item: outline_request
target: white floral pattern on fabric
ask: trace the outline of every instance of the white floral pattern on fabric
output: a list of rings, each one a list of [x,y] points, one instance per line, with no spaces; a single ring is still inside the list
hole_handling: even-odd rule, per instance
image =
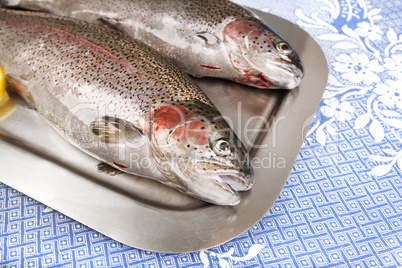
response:
[[[349,55],[343,54],[336,57],[337,62],[333,63],[334,70],[340,73],[342,78],[352,83],[357,84],[363,82],[364,85],[370,85],[374,83],[382,82],[378,74],[384,70],[377,60],[370,60],[368,56],[364,54],[353,53]]]
[[[394,54],[389,58],[385,58],[384,61],[384,66],[389,70],[388,74],[398,79],[398,80],[402,80],[402,53],[400,54]]]
[[[352,114],[355,110],[355,109],[351,104],[347,102],[344,102],[340,103],[336,98],[333,98],[329,99],[325,99],[324,102],[325,105],[321,106],[320,111],[323,115],[330,118],[334,118],[339,121],[342,122],[352,119]]]
[[[346,1],[322,1],[324,8],[332,15],[324,20],[314,13],[309,17],[300,9],[295,12],[296,16],[300,19],[299,25],[307,27],[325,29],[316,37],[332,46],[335,51],[331,54],[330,63],[330,78],[327,90],[324,96],[324,104],[337,98],[340,104],[335,103],[341,111],[329,115],[324,105],[318,110],[324,117],[317,115],[315,125],[310,131],[307,141],[313,141],[314,139],[322,145],[326,145],[329,137],[338,135],[333,124],[346,121],[354,121],[354,129],[367,128],[377,144],[384,140],[386,129],[402,129],[401,97],[402,93],[402,34],[398,35],[394,28],[383,29],[377,24],[382,20],[381,9],[370,9],[369,4],[363,1],[346,0]],[[347,119],[342,116],[341,108],[348,103],[349,99],[361,95],[367,95],[368,99],[365,111],[362,115],[349,111]],[[338,24],[337,28],[322,26],[334,22]],[[377,172],[369,172],[369,174],[380,174]],[[385,43],[382,47],[379,43]]]
[[[366,37],[370,40],[374,41],[376,40],[380,40],[382,37],[383,32],[382,31],[380,27],[376,25],[372,25],[369,23],[365,21],[357,24],[358,28],[355,30],[358,35],[362,37]]]
[[[397,109],[401,110],[402,108],[402,98],[401,81],[387,80],[386,79],[385,83],[377,85],[377,88],[373,92],[380,96],[378,96],[378,101],[386,106],[390,109]],[[391,114],[396,115],[397,115],[397,112]]]

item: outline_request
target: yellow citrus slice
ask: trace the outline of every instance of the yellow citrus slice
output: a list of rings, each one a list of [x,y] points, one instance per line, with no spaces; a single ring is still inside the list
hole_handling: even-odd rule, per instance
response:
[[[9,115],[15,110],[16,106],[13,102],[11,102],[6,91],[5,92],[6,85],[6,81],[5,77],[4,72],[0,66],[0,120],[4,119]]]
[[[5,93],[6,81],[3,69],[0,66],[0,102],[1,102],[3,98]]]
[[[3,97],[0,101],[0,121],[6,118],[13,113],[16,107],[16,106],[9,98],[7,93],[5,92],[4,91]]]

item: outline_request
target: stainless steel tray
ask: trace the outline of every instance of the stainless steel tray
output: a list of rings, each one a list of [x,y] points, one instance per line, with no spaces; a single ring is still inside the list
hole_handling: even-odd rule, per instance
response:
[[[318,44],[305,32],[295,25],[275,16],[257,11],[258,15],[294,45],[303,61],[306,75],[300,87],[291,91],[271,90],[260,90],[217,79],[195,79],[227,119],[235,131],[252,154],[256,180],[254,188],[243,194],[241,203],[233,208],[211,205],[186,196],[155,181],[126,174],[109,174],[99,172],[98,162],[72,146],[64,140],[34,111],[19,107],[10,115],[0,121],[0,181],[70,217],[116,240],[128,245],[146,250],[172,253],[195,251],[218,245],[239,235],[260,220],[276,200],[287,179],[326,86],[328,72],[326,59]]]

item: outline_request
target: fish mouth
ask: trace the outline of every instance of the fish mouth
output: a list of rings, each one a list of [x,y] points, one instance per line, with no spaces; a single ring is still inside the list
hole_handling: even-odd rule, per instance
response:
[[[242,168],[236,165],[225,165],[216,161],[208,161],[202,160],[190,165],[175,165],[174,171],[175,177],[175,182],[172,181],[171,186],[189,195],[207,202],[219,205],[227,205],[234,206],[240,203],[241,198],[239,192],[248,190],[254,185],[254,178],[252,168],[251,166],[246,166]]]
[[[304,76],[304,69],[302,64],[300,60],[292,61],[285,60],[281,60],[276,63],[277,64],[274,63],[277,67],[290,74],[293,75],[298,78],[302,79]]]
[[[238,174],[234,173],[228,174],[230,173],[215,175],[213,178],[218,185],[226,190],[233,192],[246,191],[252,188],[252,187],[254,183],[254,178],[252,173],[250,171],[250,174],[244,174],[240,173]]]
[[[303,68],[301,64],[294,63],[290,63],[286,61],[282,61],[271,64],[276,67],[276,71],[272,72],[273,70],[269,72],[266,71],[261,73],[274,73],[278,76],[283,78],[280,81],[272,79],[273,78],[264,76],[265,80],[271,81],[273,88],[293,89],[299,86],[304,76],[304,72]]]
[[[297,65],[290,65],[278,64],[277,67],[279,68],[289,76],[288,83],[287,81],[286,88],[291,89],[295,88],[300,85],[301,81],[304,76],[304,72],[302,67],[300,67]]]
[[[201,176],[210,178],[215,184],[228,191],[233,193],[240,191],[246,191],[252,188],[254,183],[254,174],[251,166],[247,166],[242,168],[238,167],[239,168],[233,167],[229,168],[229,167],[217,162],[200,161],[197,163],[199,168],[196,172],[203,173]],[[210,172],[202,172],[206,169],[204,165],[207,165],[209,170],[214,170],[214,173]]]
[[[248,57],[243,54],[243,58],[247,64],[250,71],[246,73],[240,70],[239,74],[245,78],[243,79],[239,79],[257,85],[261,84],[261,88],[293,89],[299,86],[304,75],[304,70],[300,60],[284,59],[281,58],[277,59],[272,59],[270,54],[265,55],[256,54]]]
[[[278,65],[275,65],[278,67],[276,73],[280,73],[282,77],[286,77],[286,79],[278,80],[277,78],[264,75],[264,71],[258,71],[255,73],[240,74],[239,78],[234,81],[244,84],[249,85],[260,88],[283,89],[290,90],[295,88],[299,86],[302,80],[303,73],[297,70],[298,69],[292,70],[291,68]]]

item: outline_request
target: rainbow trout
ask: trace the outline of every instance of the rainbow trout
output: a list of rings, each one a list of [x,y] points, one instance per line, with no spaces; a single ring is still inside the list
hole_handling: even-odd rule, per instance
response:
[[[120,30],[145,43],[171,58],[177,66],[186,72],[194,76],[217,77],[234,81],[251,86],[262,88],[275,88],[292,89],[299,85],[303,76],[303,69],[301,61],[291,45],[282,38],[266,24],[258,19],[252,12],[227,0],[201,0],[197,1],[181,0],[74,0],[67,1],[62,0],[0,0],[3,5],[20,7],[28,9],[46,11],[51,13],[75,18],[94,23],[99,22]]]
[[[67,18],[56,17],[48,14],[0,9],[0,65],[5,71],[8,85],[7,89],[12,99],[21,101],[44,116],[59,133],[78,148],[98,159],[124,172],[154,179],[196,198],[219,205],[236,205],[240,200],[238,191],[249,190],[253,183],[253,173],[246,150],[212,103],[190,78],[153,49],[134,40],[122,33],[101,25],[97,26]]]

